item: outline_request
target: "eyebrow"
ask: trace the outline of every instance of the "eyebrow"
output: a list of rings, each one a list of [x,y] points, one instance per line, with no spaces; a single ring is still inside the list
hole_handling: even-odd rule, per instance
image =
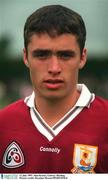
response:
[[[42,54],[49,55],[49,56],[53,54],[59,56],[63,55],[63,54],[71,56],[74,56],[76,54],[74,50],[67,49],[65,50],[60,50],[54,51],[50,49],[35,49],[37,50],[33,50],[32,53],[33,56],[38,56]]]
[[[41,54],[50,54],[51,56],[52,52],[52,51],[48,49],[35,49],[37,50],[33,50],[32,53],[33,56],[37,56]]]

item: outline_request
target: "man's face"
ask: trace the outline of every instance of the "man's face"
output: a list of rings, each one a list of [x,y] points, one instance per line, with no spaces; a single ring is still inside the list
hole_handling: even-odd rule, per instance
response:
[[[47,99],[53,99],[64,98],[68,96],[70,96],[71,97],[73,93],[76,89],[76,85],[78,81],[78,71],[85,65],[86,59],[86,49],[83,49],[83,51],[81,55],[80,53],[80,49],[77,41],[76,36],[69,34],[64,34],[59,36],[53,37],[51,37],[47,34],[33,34],[28,45],[28,53],[24,48],[24,60],[25,64],[29,67],[31,80],[33,85],[36,96]]]

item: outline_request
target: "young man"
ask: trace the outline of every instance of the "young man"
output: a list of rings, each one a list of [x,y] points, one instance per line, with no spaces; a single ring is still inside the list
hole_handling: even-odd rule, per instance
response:
[[[83,68],[86,62],[87,51],[85,47],[86,31],[83,20],[79,14],[67,8],[60,5],[51,5],[49,6],[43,7],[34,12],[26,21],[24,29],[24,42],[25,46],[24,51],[24,63],[29,68],[32,84],[34,89],[32,95],[22,100],[16,102],[1,110],[0,115],[0,173],[108,173],[108,101],[96,96],[89,91],[86,86],[82,84],[78,84],[78,78],[79,70]]]

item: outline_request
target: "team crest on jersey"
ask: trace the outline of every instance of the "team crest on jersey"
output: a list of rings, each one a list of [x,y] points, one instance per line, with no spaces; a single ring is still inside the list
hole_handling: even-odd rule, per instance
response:
[[[2,165],[8,168],[16,168],[22,166],[24,163],[24,156],[22,152],[20,147],[19,146],[16,142],[12,142],[7,148],[5,151],[3,158]]]
[[[95,167],[97,162],[97,158],[98,148],[97,146],[93,146],[81,144],[75,144],[74,148],[73,161],[74,168],[70,171],[74,174],[80,174],[87,173],[91,174],[96,172],[93,170]]]

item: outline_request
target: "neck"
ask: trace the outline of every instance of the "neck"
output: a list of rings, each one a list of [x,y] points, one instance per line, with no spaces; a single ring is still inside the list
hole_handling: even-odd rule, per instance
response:
[[[44,99],[40,97],[36,96],[34,97],[36,97],[35,104],[38,111],[42,117],[46,122],[49,126],[52,126],[58,122],[70,109],[74,106],[77,101],[79,96],[79,92],[77,91],[75,91],[72,95],[68,97],[61,100],[62,99],[49,99],[51,100],[47,99]]]

